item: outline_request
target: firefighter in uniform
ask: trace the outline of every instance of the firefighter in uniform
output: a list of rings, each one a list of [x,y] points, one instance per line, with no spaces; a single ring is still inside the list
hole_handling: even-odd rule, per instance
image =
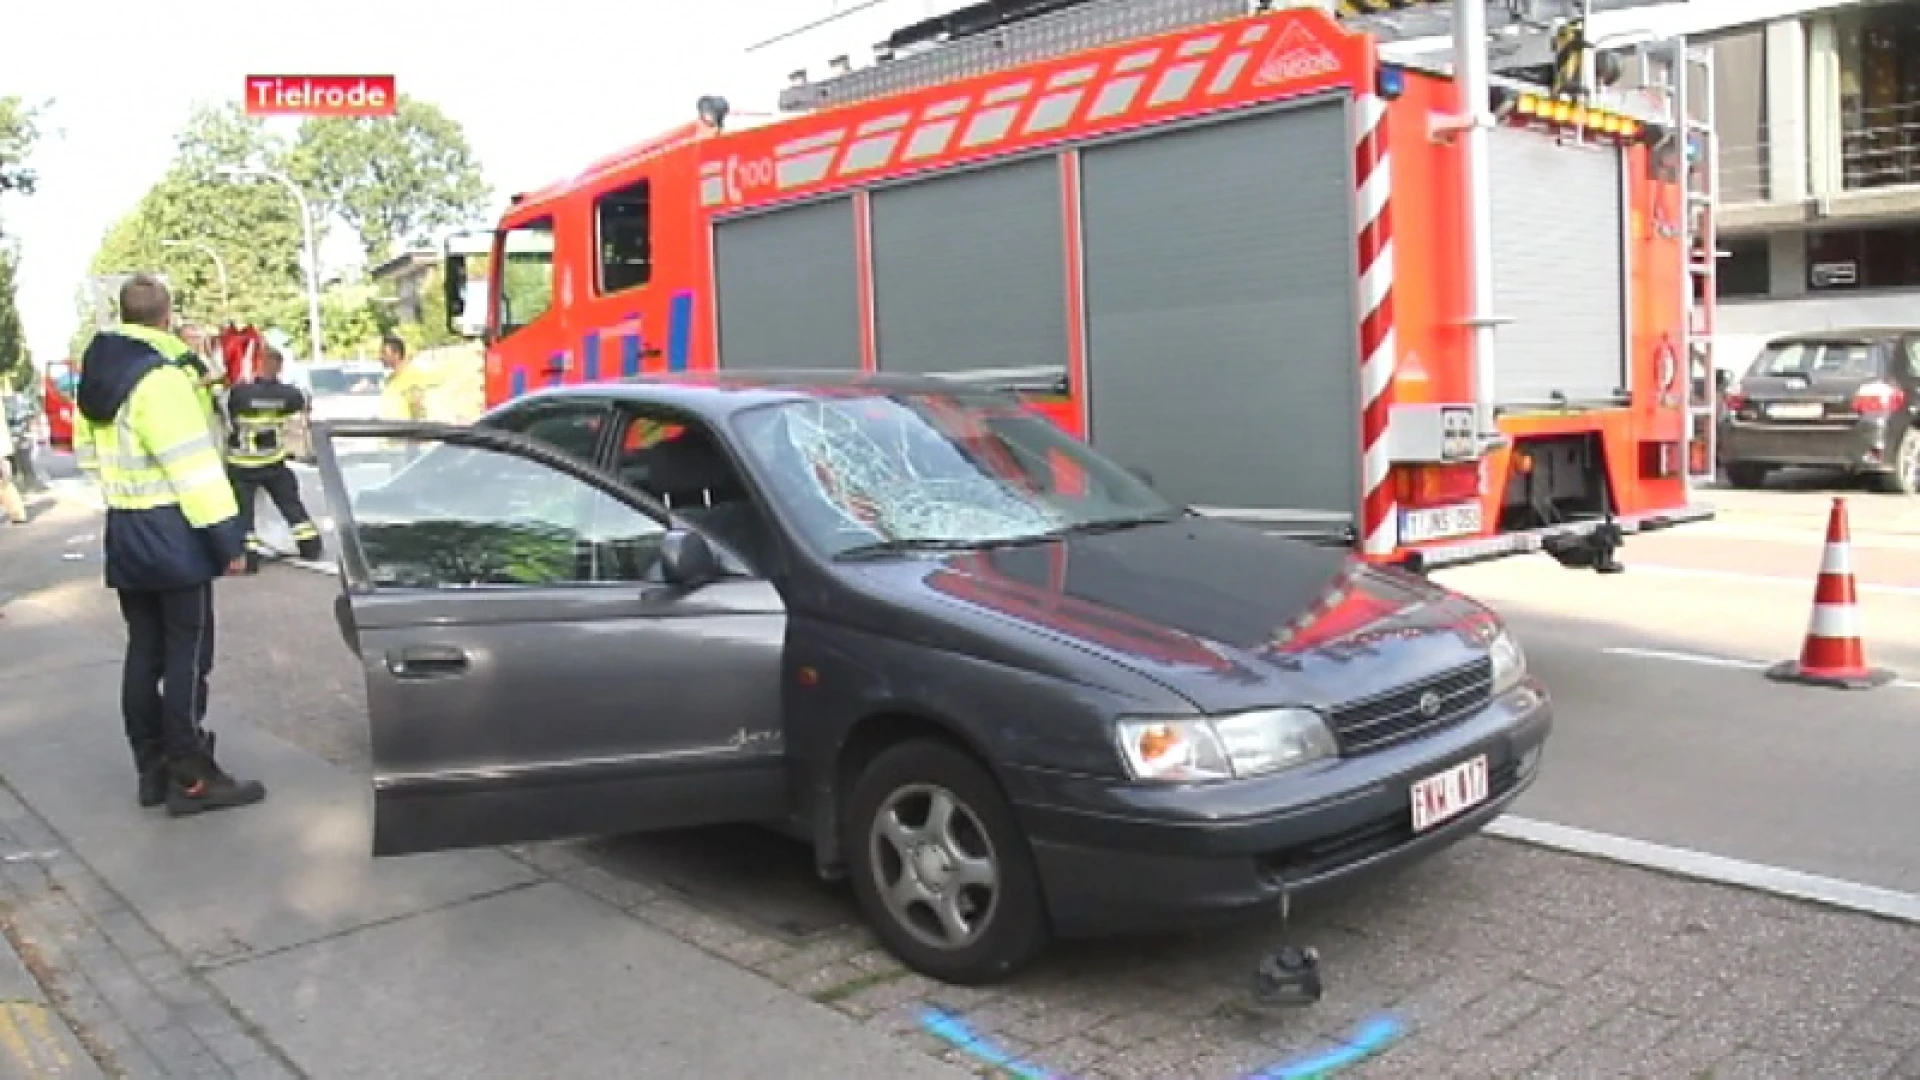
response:
[[[261,559],[273,555],[254,530],[256,494],[264,488],[288,526],[302,558],[310,560],[321,557],[321,535],[301,500],[298,479],[288,465],[288,427],[308,406],[306,395],[298,388],[279,380],[283,359],[279,351],[270,345],[262,350],[256,377],[229,390],[227,404],[229,436],[227,462],[246,532],[248,572],[257,571]]]
[[[123,326],[96,334],[83,355],[73,432],[76,463],[97,481],[107,509],[104,537],[105,583],[117,592],[128,635],[121,699],[125,726],[139,776],[138,801],[143,807],[164,804],[174,816],[247,805],[265,798],[262,784],[236,780],[215,762],[213,736],[203,728],[214,649],[213,580],[241,566],[245,531],[193,382],[176,361],[185,346],[171,332],[171,298],[161,281],[145,273],[129,279],[119,294]]]

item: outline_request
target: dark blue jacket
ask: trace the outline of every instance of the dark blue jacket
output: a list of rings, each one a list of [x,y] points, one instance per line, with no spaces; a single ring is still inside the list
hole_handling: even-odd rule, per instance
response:
[[[245,528],[238,514],[204,528],[194,528],[177,503],[146,509],[108,509],[104,540],[106,585],[118,590],[153,591],[196,587],[224,574],[227,565],[245,553]],[[76,403],[83,419],[96,426],[113,424],[123,404],[149,374],[168,365],[168,360],[149,343],[108,330],[95,335],[83,354]]]

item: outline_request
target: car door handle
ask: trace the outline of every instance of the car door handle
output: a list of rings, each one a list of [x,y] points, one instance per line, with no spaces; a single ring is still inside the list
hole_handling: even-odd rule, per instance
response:
[[[398,678],[407,679],[430,678],[464,673],[469,667],[469,654],[463,649],[451,646],[414,646],[387,653],[387,665],[391,674]]]

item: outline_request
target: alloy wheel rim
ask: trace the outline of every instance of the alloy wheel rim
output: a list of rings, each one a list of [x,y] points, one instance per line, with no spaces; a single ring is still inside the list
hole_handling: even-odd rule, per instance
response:
[[[1001,889],[997,851],[976,813],[950,790],[934,784],[911,784],[894,790],[876,813],[869,830],[870,861],[876,890],[894,921],[924,945],[944,951],[960,950],[978,941],[997,912]]]

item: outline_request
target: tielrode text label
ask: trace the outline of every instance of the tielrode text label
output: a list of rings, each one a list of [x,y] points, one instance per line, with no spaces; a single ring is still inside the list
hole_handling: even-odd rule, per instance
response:
[[[397,110],[396,80],[394,76],[348,75],[262,75],[247,77],[245,87],[245,109],[249,115],[292,115],[334,117],[392,116]]]

